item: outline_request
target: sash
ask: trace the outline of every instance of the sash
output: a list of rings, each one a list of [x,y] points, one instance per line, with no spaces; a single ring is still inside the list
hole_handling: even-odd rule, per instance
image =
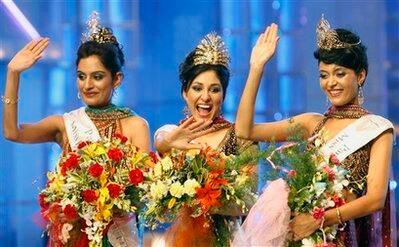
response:
[[[63,117],[66,129],[66,131],[70,146],[72,150],[76,150],[80,142],[87,141],[95,142],[101,139],[100,135],[96,127],[89,117],[85,111],[85,106],[80,108],[65,114],[64,113]]]
[[[371,115],[366,115],[358,119],[339,132],[334,138],[330,140],[322,147],[321,151],[325,157],[329,157],[333,153],[336,155],[340,162],[341,162],[351,154],[359,149],[381,134],[383,132],[389,129],[394,129],[393,124],[388,120],[380,116],[369,114]]]
[[[121,218],[114,217],[113,223],[110,227],[107,234],[109,241],[113,247],[134,247],[139,246],[139,241],[137,225],[136,220],[136,215],[132,214],[132,215]]]

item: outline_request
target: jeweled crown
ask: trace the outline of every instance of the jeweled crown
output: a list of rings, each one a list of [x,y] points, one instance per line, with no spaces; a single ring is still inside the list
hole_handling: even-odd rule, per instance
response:
[[[106,27],[101,27],[100,22],[100,20],[98,12],[94,11],[93,11],[88,20],[86,24],[88,29],[86,33],[82,35],[82,42],[93,41],[100,43],[103,43],[118,44],[117,40],[113,33],[111,29]]]
[[[229,69],[230,58],[228,52],[228,51],[221,37],[215,32],[211,32],[204,37],[197,46],[195,50],[194,59],[194,65],[206,64],[217,65],[222,65]]]
[[[362,42],[359,40],[358,42],[354,43],[349,43],[341,41],[337,33],[334,29],[332,29],[329,23],[324,17],[324,15],[323,14],[317,26],[316,32],[317,36],[317,46],[321,49],[329,50],[334,49],[348,48],[354,46],[358,45]]]

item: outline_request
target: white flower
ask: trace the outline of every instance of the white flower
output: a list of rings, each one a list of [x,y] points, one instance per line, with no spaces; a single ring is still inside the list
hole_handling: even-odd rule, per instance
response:
[[[169,191],[171,195],[177,198],[181,198],[181,197],[184,193],[184,187],[180,182],[176,182],[174,183],[170,186],[170,190]]]
[[[196,188],[200,187],[200,184],[194,179],[189,179],[184,182],[184,193],[185,193],[191,197],[193,197],[194,196],[196,192]]]
[[[73,227],[74,226],[68,223],[66,223],[62,225],[61,234],[61,236],[59,237],[62,243],[65,244],[67,243],[69,238],[70,238],[69,231],[72,230]]]
[[[315,242],[310,238],[306,238],[302,239],[302,246],[305,247],[313,247],[315,246]]]
[[[167,156],[161,160],[162,168],[164,171],[168,171],[173,167],[173,163],[170,157],[168,156]]]
[[[156,200],[161,198],[168,194],[168,187],[161,181],[157,181],[157,183],[156,184],[152,184],[150,190],[150,194],[152,198],[156,199]]]

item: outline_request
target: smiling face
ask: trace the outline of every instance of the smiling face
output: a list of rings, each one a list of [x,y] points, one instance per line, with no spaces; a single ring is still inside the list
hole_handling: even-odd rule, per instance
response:
[[[187,104],[187,105],[195,120],[211,120],[218,116],[220,112],[220,108],[223,101],[223,90],[222,85],[215,71],[209,70],[201,73],[193,79],[187,90],[183,92],[183,96]]]
[[[320,85],[322,89],[325,93],[330,101],[334,106],[342,106],[349,103],[358,104],[358,86],[363,84],[366,77],[366,73],[363,69],[359,74],[356,74],[354,70],[335,64],[327,64],[321,61],[319,64],[320,81]]]
[[[111,72],[107,70],[96,55],[93,55],[86,58],[83,58],[79,61],[77,71],[77,81],[79,93],[81,96],[85,104],[94,107],[100,107],[105,106],[109,104],[112,96],[113,89],[119,86],[122,78],[122,74],[118,73],[112,78]]]

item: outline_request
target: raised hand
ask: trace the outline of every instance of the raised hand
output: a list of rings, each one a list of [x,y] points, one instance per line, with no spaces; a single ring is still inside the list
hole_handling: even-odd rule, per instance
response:
[[[41,39],[31,41],[15,55],[9,63],[8,65],[8,69],[14,72],[20,73],[27,69],[28,69],[34,64],[41,58],[42,58],[44,51],[47,47],[49,44],[49,38],[39,38]]]
[[[278,26],[274,23],[271,24],[271,25],[266,28],[265,32],[260,35],[255,45],[252,50],[250,62],[251,67],[252,66],[259,67],[263,68],[266,63],[272,58],[275,53],[277,45],[279,38],[277,35],[278,30]]]
[[[212,128],[206,128],[213,122],[209,121],[194,121],[194,117],[190,117],[182,124],[175,129],[166,134],[165,134],[164,138],[168,145],[168,149],[174,148],[177,149],[184,150],[191,149],[200,148],[203,146],[199,143],[194,143],[191,141],[201,136],[209,133],[215,130]]]

